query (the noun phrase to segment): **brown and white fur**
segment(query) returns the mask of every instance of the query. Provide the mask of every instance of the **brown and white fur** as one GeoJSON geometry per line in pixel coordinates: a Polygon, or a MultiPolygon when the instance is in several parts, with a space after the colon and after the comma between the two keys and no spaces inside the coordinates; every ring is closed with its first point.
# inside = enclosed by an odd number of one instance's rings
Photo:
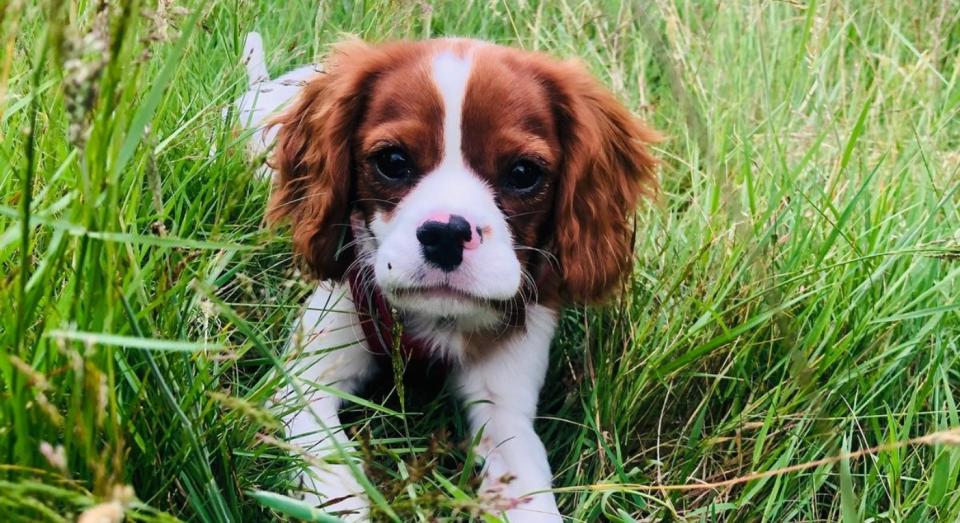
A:
{"type": "MultiPolygon", "coordinates": [[[[292,336],[288,373],[297,378],[309,404],[286,418],[289,441],[321,458],[348,444],[337,414],[342,401],[330,389],[356,394],[374,369],[374,356],[359,324],[347,278],[349,270],[366,270],[367,280],[401,316],[405,330],[423,341],[431,357],[447,362],[457,392],[467,406],[471,431],[483,431],[477,454],[483,458],[483,488],[518,501],[505,512],[510,521],[560,521],[545,448],[532,427],[559,311],[565,305],[597,303],[614,293],[632,266],[632,228],[629,219],[641,197],[656,192],[655,162],[646,147],[658,136],[643,125],[578,63],[464,38],[371,44],[353,40],[334,46],[322,73],[310,65],[273,82],[256,81],[240,103],[241,114],[256,131],[252,145],[257,152],[276,142],[269,165],[275,170],[274,191],[268,210],[268,220],[290,222],[294,249],[320,282],[292,336]],[[439,248],[422,242],[424,227],[433,227],[445,234],[439,248]],[[291,105],[270,121],[265,116],[293,97],[291,105]],[[292,77],[298,83],[293,94],[287,88],[292,77]]],[[[302,477],[306,499],[358,520],[368,518],[368,501],[348,463],[306,469],[302,477]]],[[[251,78],[266,76],[258,35],[246,49],[251,78]]]]}

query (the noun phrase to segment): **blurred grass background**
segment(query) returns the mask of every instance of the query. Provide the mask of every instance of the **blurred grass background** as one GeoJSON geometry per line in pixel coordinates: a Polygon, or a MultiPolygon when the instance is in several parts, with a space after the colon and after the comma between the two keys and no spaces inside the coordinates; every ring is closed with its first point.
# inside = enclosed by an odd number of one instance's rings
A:
{"type": "MultiPolygon", "coordinates": [[[[233,1],[0,1],[0,512],[6,521],[63,521],[94,513],[140,521],[247,521],[290,518],[258,492],[287,493],[295,461],[265,404],[279,385],[272,369],[309,285],[293,268],[286,236],[261,224],[270,183],[255,178],[240,135],[220,114],[246,87],[238,56],[247,30],[263,33],[272,74],[322,58],[329,44],[349,34],[375,41],[398,37],[469,36],[581,59],[635,111],[668,137],[655,151],[663,161],[661,198],[637,213],[637,266],[626,295],[608,308],[566,312],[537,421],[555,472],[561,509],[573,521],[955,521],[960,519],[960,452],[947,437],[912,445],[897,442],[960,426],[957,404],[960,387],[960,4],[955,0],[612,1],[233,1]],[[730,485],[717,482],[879,446],[892,448],[730,485]],[[650,486],[694,484],[704,488],[668,492],[650,486]]],[[[375,516],[396,521],[465,520],[477,506],[473,468],[464,466],[466,432],[459,407],[447,392],[419,397],[410,387],[405,421],[367,405],[348,408],[371,479],[390,505],[375,516]]],[[[396,406],[395,390],[373,398],[396,406]]]]}

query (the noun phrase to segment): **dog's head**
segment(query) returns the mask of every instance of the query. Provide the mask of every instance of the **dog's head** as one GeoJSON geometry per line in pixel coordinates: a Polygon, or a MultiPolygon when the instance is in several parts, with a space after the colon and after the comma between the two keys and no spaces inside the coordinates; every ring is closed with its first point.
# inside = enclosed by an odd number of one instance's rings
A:
{"type": "Polygon", "coordinates": [[[504,310],[499,304],[536,299],[584,303],[597,302],[612,292],[632,266],[632,228],[628,220],[641,196],[655,191],[654,160],[644,146],[656,138],[578,63],[557,61],[544,55],[468,40],[453,39],[371,45],[353,41],[336,46],[323,72],[309,82],[293,105],[273,121],[281,126],[271,164],[279,171],[268,217],[291,219],[295,249],[319,278],[338,280],[354,267],[370,267],[376,284],[393,305],[403,310],[453,318],[504,310]]]}

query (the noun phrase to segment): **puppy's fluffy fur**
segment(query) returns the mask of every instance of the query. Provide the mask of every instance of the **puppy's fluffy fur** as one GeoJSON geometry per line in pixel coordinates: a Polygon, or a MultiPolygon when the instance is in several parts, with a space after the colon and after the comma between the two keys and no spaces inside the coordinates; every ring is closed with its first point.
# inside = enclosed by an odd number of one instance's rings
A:
{"type": "MultiPolygon", "coordinates": [[[[511,521],[559,521],[545,449],[532,427],[559,309],[566,304],[598,303],[614,292],[632,266],[632,227],[628,219],[641,197],[655,192],[654,161],[646,148],[657,136],[633,117],[581,64],[474,40],[450,39],[371,45],[354,40],[334,47],[324,68],[303,67],[272,81],[268,80],[259,35],[251,34],[245,52],[252,88],[238,103],[241,122],[254,130],[250,148],[260,154],[276,143],[269,165],[275,170],[275,190],[267,213],[271,221],[289,221],[295,250],[320,282],[292,336],[289,367],[310,403],[286,418],[290,441],[321,457],[348,441],[338,427],[340,400],[329,388],[355,394],[373,370],[377,349],[362,324],[369,309],[357,306],[357,300],[381,300],[395,311],[409,337],[429,358],[443,359],[468,410],[472,431],[482,431],[478,453],[484,460],[483,487],[513,501],[506,511],[511,521]],[[269,119],[287,101],[290,107],[269,119]]],[[[308,500],[360,520],[367,518],[368,503],[347,463],[304,470],[303,485],[308,500]]]]}

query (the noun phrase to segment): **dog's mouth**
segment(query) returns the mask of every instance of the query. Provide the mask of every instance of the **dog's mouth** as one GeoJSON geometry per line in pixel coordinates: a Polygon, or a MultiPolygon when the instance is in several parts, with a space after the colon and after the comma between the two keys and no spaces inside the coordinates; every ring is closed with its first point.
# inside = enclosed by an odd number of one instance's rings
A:
{"type": "Polygon", "coordinates": [[[445,284],[437,285],[400,287],[387,292],[387,298],[402,310],[428,318],[453,320],[457,322],[466,321],[461,326],[490,329],[502,323],[505,311],[518,309],[516,305],[510,307],[504,302],[482,296],[445,284]]]}
{"type": "Polygon", "coordinates": [[[431,285],[433,286],[411,287],[404,287],[391,290],[391,293],[398,298],[403,299],[410,299],[414,298],[425,299],[433,299],[454,300],[479,304],[487,304],[490,300],[467,292],[448,285],[431,285]]]}

